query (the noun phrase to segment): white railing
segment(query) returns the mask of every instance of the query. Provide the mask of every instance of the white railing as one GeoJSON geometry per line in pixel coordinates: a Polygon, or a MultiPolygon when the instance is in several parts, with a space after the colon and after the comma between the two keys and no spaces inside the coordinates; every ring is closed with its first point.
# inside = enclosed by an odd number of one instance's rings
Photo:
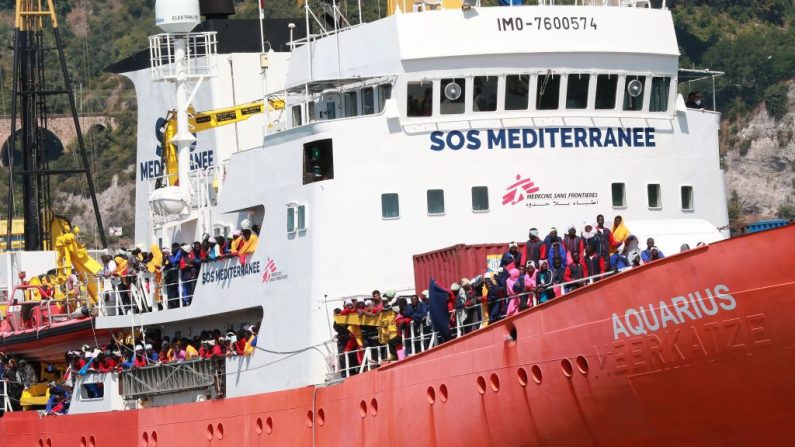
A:
{"type": "Polygon", "coordinates": [[[109,278],[97,277],[98,285],[98,300],[99,314],[103,316],[113,316],[124,315],[129,312],[138,313],[156,312],[170,309],[186,307],[192,303],[193,293],[187,293],[185,285],[191,282],[196,283],[198,278],[188,281],[183,281],[179,269],[177,269],[178,281],[169,283],[157,282],[154,273],[139,273],[125,277],[129,284],[123,286],[119,277],[109,278]],[[172,292],[176,287],[176,293],[174,297],[169,297],[169,287],[172,292]]]}
{"type": "MultiPolygon", "coordinates": [[[[380,344],[376,346],[366,346],[360,349],[340,352],[328,358],[328,363],[334,366],[335,376],[339,378],[344,378],[379,367],[382,363],[390,359],[389,344],[380,344]],[[361,354],[362,360],[358,361],[361,354]]],[[[427,313],[418,325],[412,320],[406,330],[398,325],[398,330],[404,358],[426,351],[438,345],[440,338],[439,332],[433,330],[430,323],[426,324],[428,315],[427,313]]],[[[461,318],[462,310],[469,312],[481,312],[482,304],[478,301],[477,307],[451,310],[451,316],[454,316],[455,324],[450,330],[451,334],[456,338],[478,330],[489,323],[482,312],[480,318],[466,324],[461,318]]],[[[586,286],[618,272],[612,271],[562,283],[549,285],[545,287],[555,289],[556,297],[562,296],[572,291],[571,286],[586,286]]],[[[519,299],[524,296],[528,297],[528,305],[527,309],[545,304],[537,301],[537,292],[534,290],[498,299],[500,306],[513,299],[519,299]]],[[[495,303],[486,303],[487,309],[495,303]]],[[[397,358],[392,360],[400,360],[400,351],[397,358]]],[[[505,317],[501,314],[500,319],[505,317]]]]}
{"type": "Polygon", "coordinates": [[[8,381],[3,378],[0,382],[2,382],[2,394],[0,394],[0,398],[2,398],[3,402],[3,412],[13,412],[13,408],[10,401],[8,394],[8,381]]]}
{"type": "Polygon", "coordinates": [[[187,78],[200,78],[214,75],[215,69],[215,56],[217,52],[217,32],[187,33],[163,33],[155,35],[149,37],[150,51],[150,63],[152,78],[156,80],[176,80],[178,70],[177,63],[178,51],[177,47],[183,46],[186,74],[187,78]]]}

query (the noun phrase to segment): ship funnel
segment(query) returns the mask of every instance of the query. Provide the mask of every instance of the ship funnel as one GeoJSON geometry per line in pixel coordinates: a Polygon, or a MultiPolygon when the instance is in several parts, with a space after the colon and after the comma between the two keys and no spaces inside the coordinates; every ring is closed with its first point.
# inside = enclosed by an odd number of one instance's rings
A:
{"type": "Polygon", "coordinates": [[[168,33],[187,33],[194,29],[200,22],[200,6],[198,0],[157,0],[155,6],[156,25],[164,31],[168,33]]]}

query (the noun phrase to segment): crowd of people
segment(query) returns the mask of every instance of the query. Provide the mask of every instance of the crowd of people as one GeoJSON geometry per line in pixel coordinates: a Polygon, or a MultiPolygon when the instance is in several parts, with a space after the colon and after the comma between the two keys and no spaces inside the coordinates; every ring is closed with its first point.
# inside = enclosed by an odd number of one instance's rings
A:
{"type": "MultiPolygon", "coordinates": [[[[22,393],[42,380],[49,381],[49,398],[44,409],[46,414],[64,414],[68,412],[70,400],[78,377],[82,375],[108,373],[201,359],[223,359],[229,357],[250,355],[256,350],[259,325],[248,325],[241,329],[224,332],[218,330],[204,331],[190,339],[176,334],[172,337],[162,335],[156,330],[142,338],[116,336],[107,344],[92,349],[89,345],[84,345],[78,350],[70,350],[65,354],[64,365],[42,364],[43,371],[53,373],[39,377],[31,363],[24,359],[7,358],[0,352],[0,378],[6,382],[11,409],[20,410],[22,393]]],[[[103,397],[102,383],[86,384],[87,399],[103,397]]],[[[223,397],[223,383],[219,383],[216,396],[223,397]]]]}
{"type": "Polygon", "coordinates": [[[153,245],[148,253],[140,245],[131,250],[122,250],[115,256],[104,254],[101,258],[103,266],[100,276],[103,280],[103,287],[106,303],[110,302],[112,294],[118,292],[119,304],[123,312],[138,312],[148,310],[132,303],[130,290],[140,274],[150,274],[154,277],[144,285],[152,289],[157,301],[154,305],[166,310],[190,305],[199,275],[201,264],[237,257],[244,265],[257,248],[260,228],[246,219],[241,222],[241,228],[233,232],[231,239],[220,236],[213,237],[205,233],[200,241],[196,241],[191,244],[172,243],[170,248],[153,245]],[[166,300],[159,300],[165,294],[166,300]]]}
{"type": "MultiPolygon", "coordinates": [[[[568,226],[562,236],[554,226],[545,236],[536,228],[530,228],[527,241],[522,244],[511,242],[501,258],[498,268],[471,278],[462,278],[446,288],[432,280],[429,290],[406,297],[398,297],[392,289],[382,296],[378,290],[373,291],[371,300],[345,300],[343,307],[334,310],[335,316],[356,315],[369,317],[376,316],[385,311],[395,311],[394,324],[398,331],[390,333],[376,326],[335,324],[339,362],[344,375],[354,374],[364,359],[365,348],[378,348],[389,353],[383,358],[396,359],[426,349],[432,337],[438,342],[443,342],[511,316],[619,271],[663,259],[665,255],[652,237],[647,238],[643,248],[637,236],[633,235],[620,216],[615,217],[611,226],[606,226],[604,216],[598,215],[594,223],[588,223],[579,228],[575,225],[568,226]]],[[[691,248],[686,244],[682,244],[681,252],[691,248]]]]}

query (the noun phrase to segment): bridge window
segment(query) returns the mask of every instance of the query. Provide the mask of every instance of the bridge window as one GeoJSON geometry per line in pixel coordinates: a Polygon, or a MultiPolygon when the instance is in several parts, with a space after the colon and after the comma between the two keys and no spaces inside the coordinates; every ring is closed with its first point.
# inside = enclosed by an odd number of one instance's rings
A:
{"type": "Polygon", "coordinates": [[[626,77],[624,100],[624,111],[641,111],[643,108],[644,93],[645,87],[646,76],[631,75],[626,77]]]}
{"type": "Polygon", "coordinates": [[[345,117],[352,117],[358,115],[358,100],[356,91],[349,91],[344,94],[344,101],[345,117]]]}
{"type": "Polygon", "coordinates": [[[550,73],[538,76],[537,85],[536,110],[556,110],[559,106],[560,80],[560,75],[554,75],[550,73]]]}
{"type": "Polygon", "coordinates": [[[652,209],[659,209],[662,207],[661,198],[661,188],[660,184],[648,184],[647,189],[648,207],[652,209]]]}
{"type": "Polygon", "coordinates": [[[461,78],[441,79],[441,101],[440,114],[460,114],[465,112],[465,100],[466,96],[465,79],[461,78]]]}
{"type": "Polygon", "coordinates": [[[590,76],[587,74],[569,74],[567,78],[567,86],[566,109],[584,109],[587,107],[588,99],[588,93],[590,76]]]}
{"type": "Polygon", "coordinates": [[[488,187],[484,186],[476,186],[472,188],[472,210],[476,212],[484,212],[489,210],[488,187]]]}
{"type": "Polygon", "coordinates": [[[473,103],[473,111],[496,111],[497,107],[497,90],[498,76],[474,76],[473,103]]]}
{"type": "Polygon", "coordinates": [[[506,75],[505,100],[505,110],[527,110],[529,103],[529,85],[530,75],[506,75]]]}
{"type": "Polygon", "coordinates": [[[653,77],[651,87],[649,112],[667,112],[668,107],[671,78],[669,77],[653,77]]]}
{"type": "Polygon", "coordinates": [[[386,100],[391,98],[392,84],[383,84],[378,86],[378,90],[379,104],[378,111],[383,111],[386,100]]]}
{"type": "Polygon", "coordinates": [[[374,92],[373,87],[366,87],[361,90],[362,112],[363,115],[367,115],[375,113],[374,106],[374,92]]]}
{"type": "Polygon", "coordinates": [[[617,88],[618,79],[618,75],[610,74],[601,74],[597,76],[595,103],[595,109],[607,109],[611,110],[615,108],[617,88]]]}
{"type": "Polygon", "coordinates": [[[444,191],[440,189],[432,189],[427,191],[427,211],[429,215],[442,215],[445,213],[444,198],[444,191]]]}
{"type": "Polygon", "coordinates": [[[421,83],[407,83],[407,116],[412,117],[426,117],[432,115],[433,93],[433,86],[431,82],[421,83]]]}
{"type": "Polygon", "coordinates": [[[400,217],[399,210],[399,199],[397,193],[385,193],[381,195],[382,214],[382,218],[387,219],[396,219],[400,217]]]}
{"type": "Polygon", "coordinates": [[[681,206],[683,211],[691,211],[694,209],[693,204],[693,187],[688,185],[689,186],[681,186],[681,206]]]}
{"type": "Polygon", "coordinates": [[[293,127],[297,127],[302,125],[302,112],[300,104],[295,106],[292,106],[291,111],[292,115],[293,127]]]}
{"type": "Polygon", "coordinates": [[[626,206],[625,183],[611,183],[612,206],[615,208],[622,208],[626,206]]]}
{"type": "Polygon", "coordinates": [[[287,209],[287,233],[293,233],[306,230],[306,205],[290,204],[287,209]]]}

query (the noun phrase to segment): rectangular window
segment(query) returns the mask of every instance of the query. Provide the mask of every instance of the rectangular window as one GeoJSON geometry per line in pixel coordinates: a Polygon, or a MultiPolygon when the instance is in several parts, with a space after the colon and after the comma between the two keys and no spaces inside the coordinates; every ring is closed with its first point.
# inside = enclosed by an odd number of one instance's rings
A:
{"type": "Polygon", "coordinates": [[[668,108],[669,97],[671,78],[669,77],[653,77],[651,87],[649,112],[666,112],[668,108]]]}
{"type": "Polygon", "coordinates": [[[693,204],[693,186],[681,186],[681,204],[682,210],[688,211],[692,211],[694,209],[693,204]]]}
{"type": "Polygon", "coordinates": [[[506,75],[505,100],[505,110],[527,110],[529,103],[529,87],[530,75],[506,75]]]}
{"type": "Polygon", "coordinates": [[[489,211],[489,206],[488,187],[484,186],[476,186],[472,188],[472,211],[489,211]]]}
{"type": "Polygon", "coordinates": [[[361,89],[362,111],[362,115],[367,115],[375,113],[374,106],[374,92],[373,87],[369,87],[361,89]]]}
{"type": "Polygon", "coordinates": [[[391,98],[392,84],[383,84],[378,86],[379,100],[379,106],[378,111],[383,111],[386,100],[391,98]]]}
{"type": "Polygon", "coordinates": [[[464,78],[441,79],[441,97],[440,114],[460,114],[465,112],[465,101],[466,95],[465,82],[464,78]]]}
{"type": "Polygon", "coordinates": [[[357,91],[351,91],[344,94],[344,102],[345,116],[349,117],[358,116],[358,106],[357,91]]]}
{"type": "Polygon", "coordinates": [[[381,195],[382,214],[382,218],[387,219],[394,219],[399,218],[399,199],[397,193],[385,193],[381,195]]]}
{"type": "Polygon", "coordinates": [[[616,208],[621,208],[626,206],[625,187],[625,183],[611,183],[612,206],[616,208]]]}
{"type": "Polygon", "coordinates": [[[567,86],[566,109],[583,109],[587,108],[589,83],[590,76],[587,74],[569,74],[567,78],[567,86]]]}
{"type": "Polygon", "coordinates": [[[302,125],[302,112],[300,104],[295,106],[292,106],[291,111],[292,113],[293,127],[297,127],[302,125]]]}
{"type": "Polygon", "coordinates": [[[662,207],[661,200],[661,189],[660,184],[647,184],[648,207],[651,208],[657,209],[662,207]]]}
{"type": "Polygon", "coordinates": [[[292,206],[287,208],[287,232],[292,233],[296,232],[296,208],[292,206]]]}
{"type": "Polygon", "coordinates": [[[428,214],[433,215],[437,215],[444,214],[445,210],[444,203],[444,194],[443,190],[439,189],[435,189],[431,190],[427,190],[427,210],[428,214]]]}
{"type": "Polygon", "coordinates": [[[316,109],[315,111],[316,106],[314,101],[310,101],[308,104],[308,122],[312,122],[316,120],[315,113],[316,109]]]}
{"type": "Polygon", "coordinates": [[[473,111],[495,111],[497,108],[497,92],[498,76],[476,76],[473,81],[474,85],[473,98],[473,111]]]}
{"type": "Polygon", "coordinates": [[[624,111],[641,111],[643,108],[644,93],[646,76],[628,75],[626,79],[624,95],[624,111]]]}
{"type": "Polygon", "coordinates": [[[303,184],[307,184],[319,181],[334,179],[333,152],[333,146],[331,138],[309,142],[303,145],[303,184]]]}
{"type": "Polygon", "coordinates": [[[407,116],[412,117],[432,116],[433,92],[433,86],[431,82],[421,83],[407,83],[407,116]]]}
{"type": "Polygon", "coordinates": [[[559,106],[560,82],[560,75],[552,75],[551,72],[543,75],[539,75],[537,81],[536,110],[556,110],[559,106]]]}
{"type": "Polygon", "coordinates": [[[610,110],[615,109],[618,78],[618,75],[604,74],[597,75],[597,80],[595,102],[595,109],[602,110],[606,109],[610,110]]]}
{"type": "Polygon", "coordinates": [[[296,215],[297,226],[297,230],[301,231],[306,229],[306,205],[298,205],[296,215]]]}

